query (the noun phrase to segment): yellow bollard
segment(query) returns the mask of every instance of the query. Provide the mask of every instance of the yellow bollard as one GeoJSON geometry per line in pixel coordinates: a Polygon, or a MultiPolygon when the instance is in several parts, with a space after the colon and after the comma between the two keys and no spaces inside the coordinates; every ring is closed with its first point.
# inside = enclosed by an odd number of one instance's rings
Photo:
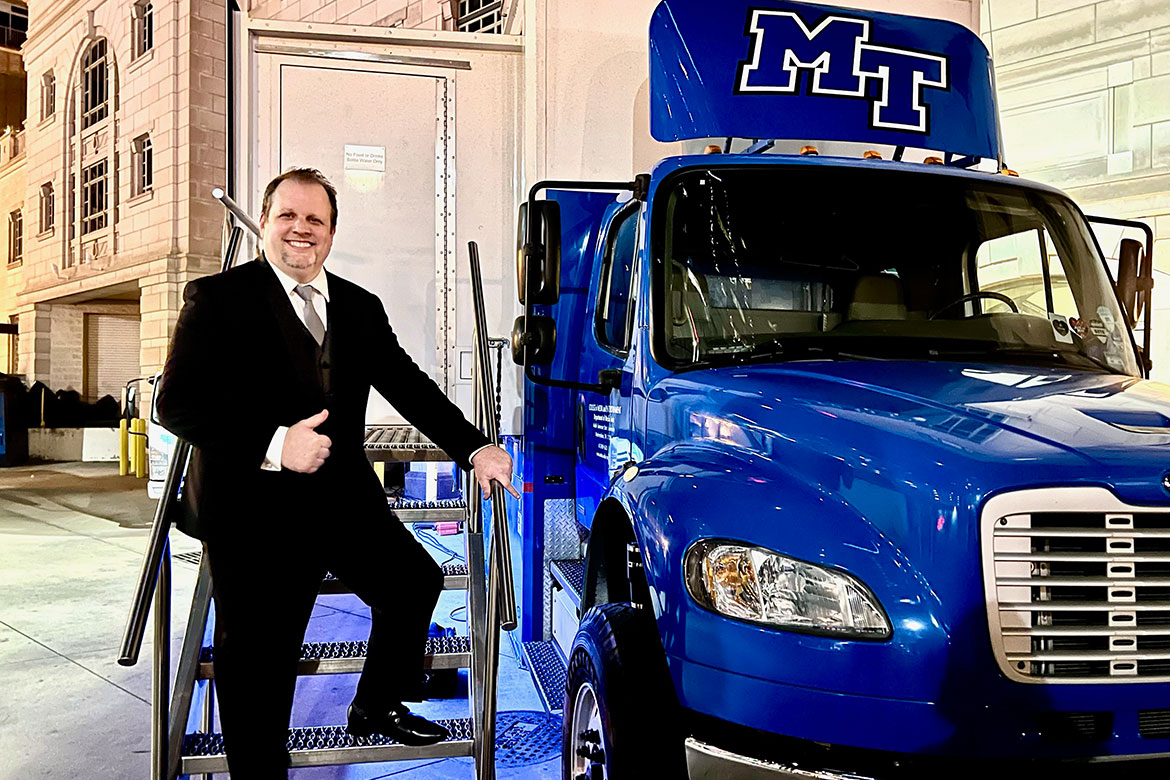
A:
{"type": "Polygon", "coordinates": [[[139,478],[144,478],[148,475],[147,452],[146,420],[142,418],[135,418],[134,422],[138,434],[135,438],[135,476],[139,478]]]}
{"type": "Polygon", "coordinates": [[[119,420],[119,476],[127,476],[130,472],[130,460],[128,420],[125,417],[119,420]]]}

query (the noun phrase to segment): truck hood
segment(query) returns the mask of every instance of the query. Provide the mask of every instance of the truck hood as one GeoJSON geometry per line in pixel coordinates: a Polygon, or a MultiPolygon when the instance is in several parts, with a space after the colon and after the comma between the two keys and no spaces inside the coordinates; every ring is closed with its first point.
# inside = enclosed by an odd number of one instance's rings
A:
{"type": "Polygon", "coordinates": [[[983,494],[1023,485],[1081,483],[1108,486],[1124,500],[1136,503],[1165,503],[1169,498],[1161,479],[1170,469],[1170,385],[1124,376],[1042,368],[936,362],[851,361],[728,368],[680,374],[663,381],[649,395],[665,401],[678,438],[706,440],[767,455],[788,451],[782,468],[823,472],[830,462],[833,470],[873,476],[881,473],[931,482],[963,482],[983,494]]]}

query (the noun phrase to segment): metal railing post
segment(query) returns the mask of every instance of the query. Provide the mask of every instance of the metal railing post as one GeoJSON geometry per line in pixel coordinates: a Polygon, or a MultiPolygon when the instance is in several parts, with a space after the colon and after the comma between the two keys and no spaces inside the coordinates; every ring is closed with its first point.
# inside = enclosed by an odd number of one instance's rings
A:
{"type": "Polygon", "coordinates": [[[160,561],[154,599],[154,623],[152,679],[151,780],[168,780],[170,767],[169,734],[170,664],[171,616],[171,560],[169,539],[163,543],[163,553],[160,561]]]}

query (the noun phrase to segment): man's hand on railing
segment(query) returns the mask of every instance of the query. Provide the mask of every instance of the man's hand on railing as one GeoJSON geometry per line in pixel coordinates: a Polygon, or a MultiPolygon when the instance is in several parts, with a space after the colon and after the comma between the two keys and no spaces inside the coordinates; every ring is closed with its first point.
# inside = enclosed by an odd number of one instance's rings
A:
{"type": "Polygon", "coordinates": [[[520,494],[511,483],[513,465],[512,460],[506,451],[497,446],[487,446],[475,454],[471,461],[475,478],[480,486],[484,499],[489,499],[491,492],[491,481],[496,481],[515,498],[521,498],[520,494]]]}

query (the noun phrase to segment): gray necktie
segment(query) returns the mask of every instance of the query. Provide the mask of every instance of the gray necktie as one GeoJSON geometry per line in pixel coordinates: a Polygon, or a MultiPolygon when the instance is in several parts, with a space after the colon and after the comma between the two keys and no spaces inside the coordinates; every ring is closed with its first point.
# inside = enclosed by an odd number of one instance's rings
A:
{"type": "Polygon", "coordinates": [[[316,342],[320,346],[323,342],[325,334],[325,327],[315,309],[313,303],[314,287],[307,285],[300,285],[294,288],[294,292],[304,300],[304,308],[303,312],[305,325],[316,342]]]}

